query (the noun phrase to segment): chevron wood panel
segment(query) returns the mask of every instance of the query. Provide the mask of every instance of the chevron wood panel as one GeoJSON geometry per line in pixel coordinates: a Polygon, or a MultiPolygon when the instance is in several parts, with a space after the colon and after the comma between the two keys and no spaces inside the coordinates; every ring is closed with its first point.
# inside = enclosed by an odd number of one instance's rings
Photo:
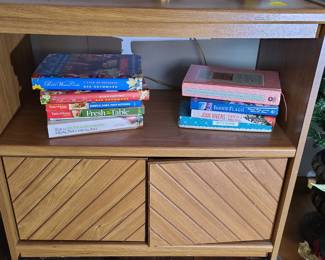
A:
{"type": "Polygon", "coordinates": [[[149,217],[150,228],[149,241],[151,246],[171,246],[213,244],[229,242],[264,240],[270,240],[271,236],[286,167],[287,159],[243,159],[159,162],[150,163],[150,202],[149,217]]]}
{"type": "Polygon", "coordinates": [[[7,177],[18,228],[20,239],[25,240],[76,240],[81,241],[85,240],[100,241],[145,241],[145,198],[145,178],[146,164],[145,160],[129,160],[81,159],[4,157],[4,164],[7,177]]]}
{"type": "Polygon", "coordinates": [[[24,157],[5,157],[3,159],[5,166],[5,172],[8,179],[14,171],[15,173],[15,171],[26,158],[24,157]]]}
{"type": "Polygon", "coordinates": [[[128,216],[130,216],[120,223],[111,231],[104,237],[104,240],[109,241],[120,241],[124,240],[129,241],[137,241],[137,237],[141,236],[140,242],[142,240],[143,240],[145,232],[144,233],[144,228],[145,228],[143,216],[145,215],[145,204],[142,204],[134,211],[128,216]]]}
{"type": "MultiPolygon", "coordinates": [[[[8,179],[8,183],[11,188],[10,190],[12,199],[15,201],[17,197],[21,194],[21,192],[29,186],[37,176],[39,174],[54,160],[50,158],[26,158],[23,163],[19,165],[19,166],[15,171],[11,173],[10,177],[8,179]]],[[[5,169],[6,168],[6,164],[4,160],[5,169]]]]}

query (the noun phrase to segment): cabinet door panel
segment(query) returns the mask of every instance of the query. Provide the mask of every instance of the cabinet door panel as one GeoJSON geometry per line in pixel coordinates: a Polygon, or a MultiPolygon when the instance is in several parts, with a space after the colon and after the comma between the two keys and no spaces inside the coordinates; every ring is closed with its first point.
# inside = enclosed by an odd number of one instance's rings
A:
{"type": "Polygon", "coordinates": [[[145,236],[145,182],[146,160],[91,159],[38,158],[4,157],[3,159],[17,223],[20,240],[63,240],[96,241],[145,241],[145,236]]]}
{"type": "Polygon", "coordinates": [[[150,168],[150,245],[154,246],[175,245],[194,245],[244,241],[270,240],[285,171],[287,159],[283,159],[245,159],[186,161],[158,162],[151,162],[150,168]]]}

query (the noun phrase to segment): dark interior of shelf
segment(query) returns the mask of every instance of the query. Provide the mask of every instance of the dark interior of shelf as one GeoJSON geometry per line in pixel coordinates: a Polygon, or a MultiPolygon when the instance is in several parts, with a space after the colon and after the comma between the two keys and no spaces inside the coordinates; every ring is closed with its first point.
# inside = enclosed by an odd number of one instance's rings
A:
{"type": "Polygon", "coordinates": [[[177,91],[159,90],[152,90],[150,100],[146,102],[146,112],[144,118],[144,127],[139,129],[123,131],[92,134],[70,137],[48,139],[46,125],[46,115],[43,107],[39,105],[39,100],[35,97],[39,95],[35,91],[32,98],[28,99],[24,99],[24,103],[0,137],[0,145],[49,146],[99,146],[128,147],[179,147],[230,148],[242,147],[249,148],[282,148],[287,149],[294,148],[289,139],[278,125],[275,127],[272,133],[257,133],[203,130],[191,129],[182,129],[177,126],[178,109],[181,93],[177,91]]]}

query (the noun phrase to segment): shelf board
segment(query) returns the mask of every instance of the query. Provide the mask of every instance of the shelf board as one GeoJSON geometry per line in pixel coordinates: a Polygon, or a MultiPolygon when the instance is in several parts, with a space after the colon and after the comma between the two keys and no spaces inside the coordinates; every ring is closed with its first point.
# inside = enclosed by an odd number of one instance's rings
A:
{"type": "Polygon", "coordinates": [[[295,0],[277,1],[278,5],[270,0],[249,1],[235,0],[199,0],[160,0],[142,0],[138,1],[130,0],[96,0],[92,1],[80,0],[73,1],[65,0],[52,1],[44,0],[0,0],[0,32],[9,33],[48,34],[57,35],[130,36],[193,37],[236,38],[314,38],[319,36],[319,26],[325,22],[325,11],[322,6],[303,0],[295,0]]]}
{"type": "Polygon", "coordinates": [[[113,0],[73,0],[75,1],[67,0],[57,0],[53,1],[45,0],[0,0],[0,4],[48,5],[49,6],[71,6],[76,7],[80,6],[112,8],[116,7],[121,8],[148,8],[183,9],[210,9],[233,10],[271,10],[275,11],[292,10],[300,10],[304,11],[309,10],[319,10],[323,7],[308,1],[302,0],[289,0],[273,3],[269,0],[250,1],[234,0],[231,1],[227,0],[203,0],[199,1],[195,0],[176,0],[141,0],[137,1],[131,0],[121,0],[117,1],[113,0]]]}
{"type": "Polygon", "coordinates": [[[35,98],[25,100],[25,104],[18,112],[0,137],[0,155],[42,156],[115,156],[144,157],[293,157],[295,153],[295,148],[280,127],[276,126],[272,133],[255,133],[185,129],[179,128],[177,124],[178,108],[181,94],[175,91],[159,90],[152,90],[150,100],[146,104],[146,113],[144,119],[144,127],[139,129],[60,138],[48,139],[46,125],[46,116],[44,110],[35,98]]]}

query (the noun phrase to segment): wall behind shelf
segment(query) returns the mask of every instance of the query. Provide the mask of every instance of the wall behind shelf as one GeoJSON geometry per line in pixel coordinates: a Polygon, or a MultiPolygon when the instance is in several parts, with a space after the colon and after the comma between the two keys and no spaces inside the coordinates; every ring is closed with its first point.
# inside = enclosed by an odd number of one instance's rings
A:
{"type": "MultiPolygon", "coordinates": [[[[163,39],[151,38],[124,38],[125,41],[132,41],[132,48],[133,52],[142,56],[143,60],[143,69],[144,75],[160,80],[179,87],[189,65],[193,63],[200,64],[200,56],[192,41],[188,40],[172,40],[164,41],[163,39]]],[[[49,53],[54,52],[79,52],[102,53],[120,53],[122,44],[121,39],[112,37],[90,37],[68,36],[54,36],[32,35],[31,38],[36,65],[49,53]]],[[[210,40],[199,40],[201,46],[205,54],[208,64],[242,68],[255,69],[259,45],[259,39],[212,39],[210,40]]],[[[163,86],[150,82],[150,88],[164,88],[163,86]]]]}

